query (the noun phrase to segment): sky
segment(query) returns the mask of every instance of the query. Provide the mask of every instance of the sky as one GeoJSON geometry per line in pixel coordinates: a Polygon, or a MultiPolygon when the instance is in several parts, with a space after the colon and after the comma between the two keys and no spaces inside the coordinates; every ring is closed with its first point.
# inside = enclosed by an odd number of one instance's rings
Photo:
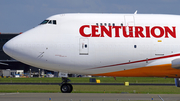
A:
{"type": "Polygon", "coordinates": [[[50,16],[57,14],[68,13],[134,13],[137,9],[139,14],[169,14],[180,15],[180,0],[0,0],[0,32],[3,33],[17,33],[24,32],[36,26],[44,20],[50,16]]]}

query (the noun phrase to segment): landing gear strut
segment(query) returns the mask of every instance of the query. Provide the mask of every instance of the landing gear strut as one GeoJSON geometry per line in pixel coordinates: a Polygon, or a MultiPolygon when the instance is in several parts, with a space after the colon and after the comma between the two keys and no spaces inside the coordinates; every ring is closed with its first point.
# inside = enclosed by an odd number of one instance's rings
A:
{"type": "Polygon", "coordinates": [[[62,83],[59,85],[61,86],[60,89],[62,93],[71,93],[73,89],[73,87],[70,83],[66,83],[70,81],[68,78],[62,77],[62,83]]]}

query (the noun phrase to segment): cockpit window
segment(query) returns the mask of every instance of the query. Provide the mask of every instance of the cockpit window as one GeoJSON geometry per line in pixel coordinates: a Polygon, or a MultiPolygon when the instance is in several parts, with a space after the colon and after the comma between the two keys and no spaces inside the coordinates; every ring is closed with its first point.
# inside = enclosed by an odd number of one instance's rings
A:
{"type": "Polygon", "coordinates": [[[56,23],[57,25],[56,20],[44,20],[41,24],[40,22],[40,26],[42,24],[55,24],[56,26],[56,23]]]}
{"type": "Polygon", "coordinates": [[[45,20],[41,23],[39,24],[48,24],[46,23],[50,20],[45,20]]]}
{"type": "Polygon", "coordinates": [[[48,24],[52,24],[52,23],[51,19],[48,23],[48,24]]]}
{"type": "Polygon", "coordinates": [[[56,24],[56,20],[53,20],[53,24],[56,24]]]}

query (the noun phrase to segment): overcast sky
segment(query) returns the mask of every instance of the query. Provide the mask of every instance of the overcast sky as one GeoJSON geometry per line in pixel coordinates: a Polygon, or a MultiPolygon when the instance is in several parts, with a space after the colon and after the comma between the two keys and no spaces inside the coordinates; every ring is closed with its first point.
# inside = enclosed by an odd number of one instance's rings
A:
{"type": "Polygon", "coordinates": [[[0,0],[0,32],[3,33],[8,33],[8,32],[12,33],[16,33],[23,32],[36,26],[41,22],[48,17],[52,15],[63,13],[134,13],[138,9],[138,13],[145,14],[171,14],[180,15],[180,0],[0,0]]]}

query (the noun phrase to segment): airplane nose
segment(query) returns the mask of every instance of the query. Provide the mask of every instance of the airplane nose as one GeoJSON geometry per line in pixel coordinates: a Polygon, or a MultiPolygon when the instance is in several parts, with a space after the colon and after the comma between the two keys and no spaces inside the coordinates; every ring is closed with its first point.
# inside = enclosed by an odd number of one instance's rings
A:
{"type": "Polygon", "coordinates": [[[13,52],[14,54],[13,50],[14,52],[14,45],[12,41],[10,41],[6,42],[3,46],[3,51],[8,55],[12,57],[14,57],[13,52]]]}
{"type": "Polygon", "coordinates": [[[11,57],[17,60],[20,58],[21,59],[24,53],[24,49],[27,48],[22,46],[24,44],[21,44],[25,42],[25,39],[20,39],[18,35],[17,37],[15,37],[4,44],[3,49],[4,52],[11,57]]]}
{"type": "Polygon", "coordinates": [[[3,49],[4,52],[11,57],[16,60],[26,63],[31,64],[29,63],[36,62],[35,59],[37,59],[37,57],[38,57],[40,53],[38,52],[43,52],[38,50],[40,48],[36,46],[39,46],[35,44],[36,45],[32,46],[32,42],[37,42],[38,38],[33,36],[31,33],[33,32],[27,32],[29,33],[24,33],[17,36],[13,38],[4,44],[3,49]]]}

